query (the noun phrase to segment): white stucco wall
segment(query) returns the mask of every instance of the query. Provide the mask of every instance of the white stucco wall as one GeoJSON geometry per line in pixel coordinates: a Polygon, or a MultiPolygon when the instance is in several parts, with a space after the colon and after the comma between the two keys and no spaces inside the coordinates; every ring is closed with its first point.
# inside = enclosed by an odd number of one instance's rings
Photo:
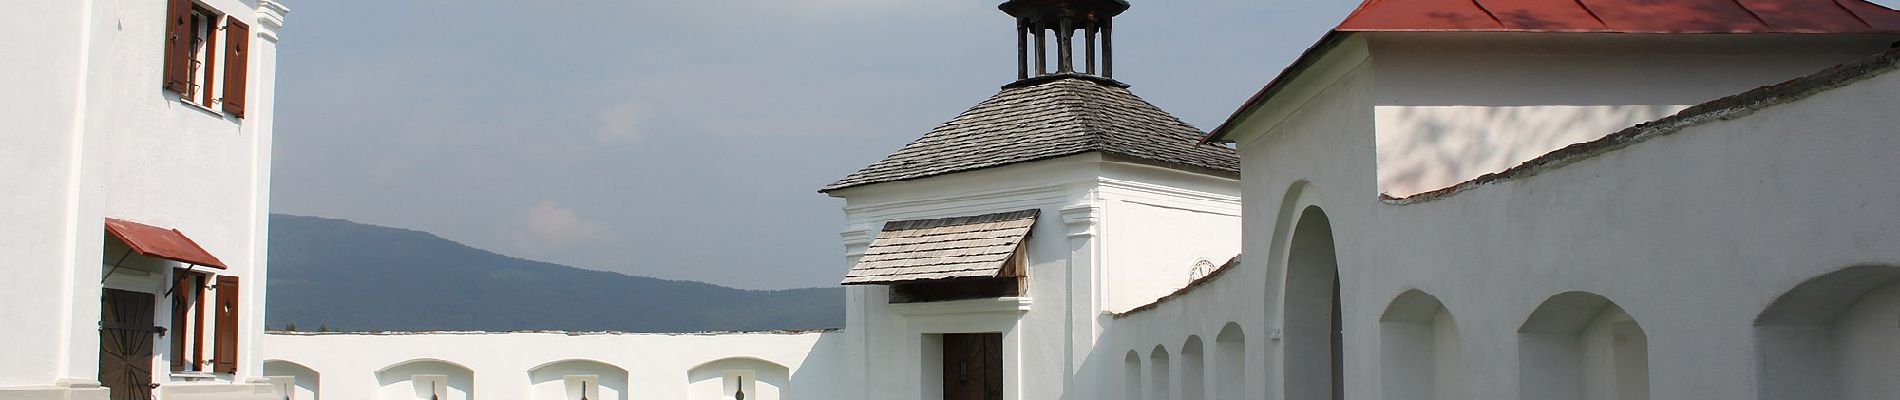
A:
{"type": "MultiPolygon", "coordinates": [[[[1900,266],[1900,211],[1882,205],[1900,201],[1900,186],[1878,184],[1900,170],[1891,157],[1900,141],[1891,131],[1900,118],[1888,111],[1900,104],[1900,74],[1889,73],[1733,120],[1717,120],[1518,179],[1484,185],[1440,199],[1413,204],[1382,203],[1375,154],[1372,93],[1367,74],[1337,71],[1288,118],[1269,124],[1242,120],[1236,135],[1243,155],[1247,256],[1240,271],[1155,309],[1125,318],[1110,327],[1114,354],[1207,333],[1197,314],[1231,313],[1242,325],[1277,337],[1287,315],[1324,310],[1287,309],[1287,241],[1298,211],[1316,205],[1329,217],[1343,293],[1345,395],[1351,399],[1382,398],[1379,316],[1398,294],[1417,289],[1435,295],[1456,319],[1459,341],[1462,345],[1464,393],[1468,398],[1519,398],[1518,332],[1534,309],[1553,296],[1575,290],[1598,294],[1620,307],[1644,331],[1645,365],[1624,363],[1635,349],[1609,346],[1615,332],[1588,333],[1584,353],[1604,355],[1586,364],[1617,365],[1613,382],[1647,377],[1649,398],[1756,398],[1762,383],[1782,378],[1758,375],[1758,362],[1797,363],[1787,370],[1841,368],[1840,377],[1887,373],[1900,366],[1889,358],[1863,357],[1760,360],[1755,322],[1769,304],[1801,283],[1853,265],[1900,266]]],[[[1254,398],[1280,399],[1311,379],[1293,379],[1294,369],[1313,366],[1285,357],[1301,346],[1289,335],[1261,354],[1251,352],[1247,374],[1265,382],[1254,398]]],[[[1861,328],[1849,321],[1831,325],[1834,337],[1894,337],[1891,313],[1882,323],[1861,328]]],[[[1878,354],[1885,346],[1839,338],[1823,350],[1878,354]]],[[[1883,305],[1878,293],[1860,301],[1883,305]]],[[[1839,312],[1819,308],[1795,314],[1839,312]]],[[[1892,391],[1873,385],[1866,393],[1892,391]]]]}
{"type": "Polygon", "coordinates": [[[1389,33],[1368,36],[1376,74],[1377,125],[1381,192],[1400,197],[1438,189],[1488,173],[1497,172],[1569,144],[1596,139],[1611,132],[1668,115],[1692,105],[1803,75],[1883,50],[1900,36],[1558,34],[1434,33],[1389,33]]]}
{"type": "Polygon", "coordinates": [[[846,371],[857,399],[931,399],[941,383],[931,379],[933,359],[941,349],[932,339],[937,334],[996,332],[1004,334],[1004,400],[1056,398],[1101,398],[1118,395],[1108,371],[1120,371],[1121,357],[1099,358],[1093,351],[1113,303],[1129,307],[1154,300],[1186,284],[1194,259],[1207,258],[1217,265],[1238,252],[1238,243],[1232,239],[1239,221],[1236,180],[1118,161],[1093,153],[909,181],[884,183],[832,193],[847,200],[845,240],[847,257],[839,275],[853,263],[886,221],[950,217],[1032,209],[1042,210],[1028,245],[1028,295],[1021,298],[903,305],[889,305],[886,286],[858,286],[848,289],[846,334],[850,348],[846,371]],[[1114,251],[1114,241],[1146,252],[1114,251]]]}
{"type": "Polygon", "coordinates": [[[1102,246],[1105,256],[1100,262],[1105,273],[1106,312],[1121,312],[1146,304],[1185,286],[1194,274],[1197,262],[1218,267],[1240,253],[1240,201],[1235,188],[1214,192],[1185,192],[1149,183],[1158,179],[1148,176],[1116,176],[1099,190],[1103,207],[1102,246]]]}
{"type": "Polygon", "coordinates": [[[1900,393],[1900,368],[1896,368],[1896,360],[1900,360],[1900,340],[1894,340],[1900,333],[1900,322],[1896,322],[1896,315],[1900,315],[1900,284],[1892,284],[1867,295],[1838,317],[1831,328],[1838,347],[1833,349],[1837,364],[1831,369],[1839,373],[1842,399],[1878,399],[1900,393]]]}
{"type": "Polygon", "coordinates": [[[306,368],[317,376],[299,376],[297,384],[311,386],[299,400],[330,399],[365,400],[415,400],[416,377],[444,376],[452,393],[473,399],[568,400],[579,396],[568,389],[566,377],[591,376],[598,387],[588,398],[598,400],[663,399],[716,400],[731,396],[730,373],[744,372],[749,400],[830,399],[844,397],[849,388],[844,385],[844,334],[836,332],[803,333],[675,334],[459,333],[326,334],[274,333],[263,336],[267,368],[293,375],[306,368]]]}
{"type": "MultiPolygon", "coordinates": [[[[1233,132],[1246,134],[1270,131],[1274,140],[1257,140],[1258,136],[1243,135],[1236,141],[1242,154],[1243,248],[1242,264],[1185,294],[1159,303],[1153,308],[1110,321],[1094,356],[1119,360],[1126,351],[1162,345],[1177,349],[1194,337],[1213,344],[1206,358],[1207,371],[1201,382],[1182,381],[1177,372],[1175,388],[1199,385],[1215,398],[1284,398],[1285,382],[1307,380],[1298,375],[1325,369],[1320,365],[1286,361],[1280,303],[1288,291],[1285,273],[1286,240],[1301,208],[1334,197],[1331,187],[1354,181],[1370,188],[1375,181],[1369,167],[1347,167],[1372,165],[1372,84],[1363,42],[1349,41],[1317,64],[1314,81],[1298,82],[1286,91],[1284,110],[1266,109],[1253,112],[1258,119],[1241,120],[1233,132]]],[[[1369,313],[1375,323],[1384,303],[1369,313]]],[[[1343,247],[1363,247],[1364,243],[1343,243],[1343,247]]]]}
{"type": "MultiPolygon", "coordinates": [[[[0,103],[10,134],[0,135],[0,168],[18,172],[0,201],[0,250],[13,255],[4,270],[10,278],[0,285],[0,301],[8,304],[0,316],[18,325],[37,329],[0,329],[0,339],[19,347],[0,368],[0,397],[37,395],[49,387],[97,384],[101,286],[151,292],[162,287],[163,278],[128,270],[105,281],[106,263],[118,261],[102,255],[117,244],[104,233],[104,218],[114,217],[181,230],[232,267],[220,274],[243,277],[239,372],[219,379],[224,385],[260,376],[254,343],[263,330],[265,218],[268,214],[271,121],[274,93],[276,32],[287,9],[271,0],[205,0],[201,4],[249,23],[256,38],[250,39],[247,118],[242,119],[181,103],[161,86],[166,2],[118,0],[82,1],[32,1],[10,6],[17,20],[0,30],[25,39],[7,42],[0,49],[33,61],[0,63],[0,77],[15,93],[0,103]]],[[[158,355],[153,368],[161,376],[155,381],[169,384],[168,340],[154,338],[158,355]]],[[[176,384],[174,398],[214,395],[219,389],[176,384]]],[[[157,312],[165,314],[170,302],[160,298],[157,312]]],[[[170,265],[147,265],[161,275],[170,265]]],[[[128,264],[154,263],[134,258],[128,264]]]]}
{"type": "Polygon", "coordinates": [[[0,388],[54,384],[61,377],[83,377],[84,367],[66,363],[81,334],[71,331],[75,319],[85,319],[70,308],[76,298],[87,296],[68,289],[75,275],[91,275],[71,269],[78,234],[71,225],[80,206],[73,199],[81,191],[77,180],[80,167],[73,156],[82,150],[84,133],[79,116],[83,101],[86,32],[89,11],[83,2],[36,1],[10,5],[16,15],[32,15],[36,18],[16,18],[0,27],[0,35],[39,40],[10,40],[0,44],[0,51],[16,55],[12,60],[31,55],[35,62],[0,62],[0,81],[20,95],[8,96],[0,110],[0,119],[9,123],[0,139],[0,168],[9,171],[5,182],[10,188],[0,195],[0,227],[0,249],[9,253],[8,279],[0,280],[0,297],[8,306],[0,309],[0,317],[17,326],[35,326],[43,329],[0,329],[0,342],[33,344],[9,353],[8,359],[21,361],[0,363],[0,388]]]}

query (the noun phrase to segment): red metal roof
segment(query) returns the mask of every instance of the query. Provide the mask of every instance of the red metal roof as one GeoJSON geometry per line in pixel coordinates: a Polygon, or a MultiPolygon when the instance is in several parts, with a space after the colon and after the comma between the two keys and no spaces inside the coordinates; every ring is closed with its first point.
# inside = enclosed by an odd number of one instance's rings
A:
{"type": "Polygon", "coordinates": [[[1496,31],[1662,33],[1900,33],[1900,12],[1862,0],[1367,0],[1337,27],[1336,31],[1496,31]]]}
{"type": "Polygon", "coordinates": [[[228,268],[223,262],[176,229],[167,229],[115,218],[106,218],[106,227],[108,232],[122,241],[134,251],[147,256],[222,269],[228,268]]]}

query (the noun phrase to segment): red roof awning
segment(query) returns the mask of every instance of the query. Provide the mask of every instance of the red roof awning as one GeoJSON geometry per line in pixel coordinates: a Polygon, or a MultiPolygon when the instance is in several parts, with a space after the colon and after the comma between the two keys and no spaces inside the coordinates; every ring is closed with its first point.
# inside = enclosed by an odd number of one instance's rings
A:
{"type": "Polygon", "coordinates": [[[136,252],[142,255],[221,269],[228,268],[225,264],[178,230],[162,228],[130,221],[106,217],[106,230],[136,252]]]}

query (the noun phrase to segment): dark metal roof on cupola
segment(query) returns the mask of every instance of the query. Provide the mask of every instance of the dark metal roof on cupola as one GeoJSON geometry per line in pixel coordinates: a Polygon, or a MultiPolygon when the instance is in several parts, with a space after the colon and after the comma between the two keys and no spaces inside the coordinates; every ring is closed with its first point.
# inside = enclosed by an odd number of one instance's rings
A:
{"type": "Polygon", "coordinates": [[[891,155],[819,190],[826,192],[879,183],[909,180],[1096,152],[1121,160],[1225,177],[1238,176],[1238,155],[1225,145],[1200,143],[1205,133],[1133,94],[1127,85],[1112,79],[1112,18],[1129,7],[1122,0],[1011,0],[998,7],[1018,20],[1018,81],[1005,86],[1001,91],[891,155]],[[1075,69],[1072,42],[1078,30],[1084,36],[1083,69],[1075,69]],[[1054,36],[1055,69],[1049,70],[1048,36],[1054,36]]]}

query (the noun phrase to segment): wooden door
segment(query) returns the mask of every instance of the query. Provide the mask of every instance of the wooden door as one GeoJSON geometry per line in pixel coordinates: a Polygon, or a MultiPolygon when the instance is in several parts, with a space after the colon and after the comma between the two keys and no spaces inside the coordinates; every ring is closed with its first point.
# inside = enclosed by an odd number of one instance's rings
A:
{"type": "Polygon", "coordinates": [[[99,381],[110,390],[111,400],[150,400],[152,391],[153,335],[160,331],[154,324],[155,295],[148,293],[104,289],[100,329],[101,339],[99,381]]]}
{"type": "Polygon", "coordinates": [[[944,400],[1003,400],[1002,333],[981,333],[976,334],[946,334],[942,336],[944,400]]]}

